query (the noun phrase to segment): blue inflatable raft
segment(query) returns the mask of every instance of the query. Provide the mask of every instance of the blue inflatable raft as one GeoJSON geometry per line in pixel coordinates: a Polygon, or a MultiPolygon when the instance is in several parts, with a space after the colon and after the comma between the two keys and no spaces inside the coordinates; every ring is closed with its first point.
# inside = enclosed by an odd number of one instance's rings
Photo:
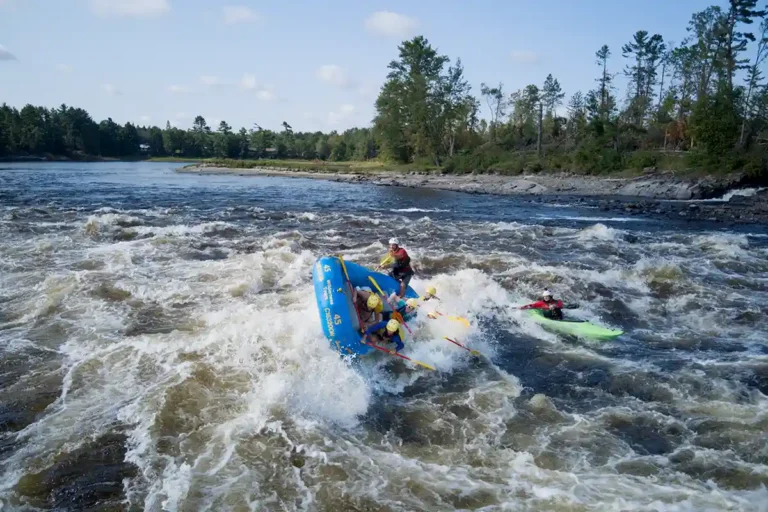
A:
{"type": "MultiPolygon", "coordinates": [[[[380,288],[388,296],[399,290],[400,283],[388,275],[372,271],[361,265],[352,262],[344,261],[349,280],[345,274],[340,257],[325,256],[318,259],[313,268],[313,279],[320,319],[324,333],[333,348],[343,355],[364,355],[375,349],[367,345],[360,343],[361,335],[358,316],[352,301],[352,287],[367,287],[376,291],[369,277],[373,277],[380,288]]],[[[409,286],[405,294],[407,298],[418,298],[418,294],[409,286]]]]}

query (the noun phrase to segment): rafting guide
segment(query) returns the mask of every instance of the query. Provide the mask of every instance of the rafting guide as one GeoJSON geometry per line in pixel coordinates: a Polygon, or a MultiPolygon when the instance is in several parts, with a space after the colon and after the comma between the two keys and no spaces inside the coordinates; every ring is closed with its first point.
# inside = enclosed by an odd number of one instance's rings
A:
{"type": "Polygon", "coordinates": [[[400,284],[398,295],[400,298],[404,297],[406,288],[407,288],[414,273],[414,271],[411,265],[411,260],[406,250],[400,246],[398,238],[391,238],[389,241],[389,249],[388,254],[376,270],[386,268],[390,268],[390,276],[397,280],[400,284]]]}

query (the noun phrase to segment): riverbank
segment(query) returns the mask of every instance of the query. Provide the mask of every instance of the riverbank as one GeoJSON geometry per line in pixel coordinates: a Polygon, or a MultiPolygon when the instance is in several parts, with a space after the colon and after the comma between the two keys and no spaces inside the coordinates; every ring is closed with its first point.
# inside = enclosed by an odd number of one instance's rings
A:
{"type": "Polygon", "coordinates": [[[610,178],[561,174],[541,174],[512,177],[486,174],[472,175],[453,175],[433,173],[359,172],[331,172],[271,167],[247,168],[231,168],[197,164],[178,168],[177,172],[199,174],[233,174],[243,176],[269,176],[316,179],[352,183],[365,183],[380,186],[395,186],[455,191],[474,194],[525,195],[541,198],[564,197],[589,202],[604,211],[621,211],[632,214],[644,214],[731,223],[768,223],[768,195],[763,191],[750,197],[735,194],[728,200],[706,201],[723,197],[728,193],[743,187],[747,182],[744,176],[735,174],[721,177],[686,178],[663,172],[649,172],[640,176],[610,178]]]}
{"type": "Polygon", "coordinates": [[[600,177],[566,174],[543,173],[514,177],[491,174],[469,174],[459,175],[429,172],[405,172],[389,171],[347,172],[275,167],[235,168],[204,164],[196,164],[180,168],[178,172],[202,174],[227,174],[307,178],[371,184],[385,186],[399,186],[417,188],[428,188],[473,193],[504,195],[564,195],[587,196],[614,196],[680,200],[707,199],[719,196],[740,185],[743,180],[742,175],[696,178],[679,178],[673,173],[648,173],[640,176],[622,177],[600,177]]]}

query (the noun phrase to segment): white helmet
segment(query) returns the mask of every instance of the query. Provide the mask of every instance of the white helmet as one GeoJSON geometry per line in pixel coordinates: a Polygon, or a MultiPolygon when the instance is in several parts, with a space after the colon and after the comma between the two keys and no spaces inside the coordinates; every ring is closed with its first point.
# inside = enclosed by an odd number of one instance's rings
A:
{"type": "Polygon", "coordinates": [[[398,245],[399,247],[399,240],[396,238],[394,237],[389,239],[389,245],[398,245]]]}
{"type": "Polygon", "coordinates": [[[552,297],[552,293],[548,290],[544,290],[542,297],[552,297]]]}

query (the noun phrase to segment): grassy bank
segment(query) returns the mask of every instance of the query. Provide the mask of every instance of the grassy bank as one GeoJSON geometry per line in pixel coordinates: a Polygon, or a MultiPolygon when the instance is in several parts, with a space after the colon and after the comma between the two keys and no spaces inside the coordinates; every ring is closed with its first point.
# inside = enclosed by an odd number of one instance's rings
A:
{"type": "Polygon", "coordinates": [[[348,173],[361,174],[375,172],[398,172],[425,171],[439,171],[440,169],[436,167],[397,164],[374,160],[360,161],[333,162],[317,160],[310,161],[306,160],[285,160],[267,159],[255,160],[247,159],[243,160],[237,159],[203,159],[194,161],[205,166],[239,169],[276,168],[291,170],[336,173],[348,173]]]}
{"type": "Polygon", "coordinates": [[[151,162],[157,162],[180,163],[197,163],[205,161],[205,159],[197,158],[172,157],[171,157],[153,157],[146,160],[146,161],[151,162]]]}
{"type": "Polygon", "coordinates": [[[152,161],[165,161],[190,162],[196,165],[237,169],[275,168],[299,171],[364,174],[382,172],[405,173],[412,172],[457,174],[492,174],[510,176],[529,174],[559,173],[566,172],[582,175],[599,175],[609,177],[631,177],[653,172],[674,172],[677,176],[698,177],[709,175],[725,175],[744,168],[731,162],[720,165],[695,165],[690,154],[639,151],[622,157],[609,153],[589,158],[585,155],[571,154],[552,154],[538,158],[534,152],[501,152],[491,148],[486,151],[480,151],[464,155],[458,155],[446,161],[439,167],[426,162],[403,164],[377,160],[359,161],[345,161],[254,159],[155,159],[152,161]]]}

